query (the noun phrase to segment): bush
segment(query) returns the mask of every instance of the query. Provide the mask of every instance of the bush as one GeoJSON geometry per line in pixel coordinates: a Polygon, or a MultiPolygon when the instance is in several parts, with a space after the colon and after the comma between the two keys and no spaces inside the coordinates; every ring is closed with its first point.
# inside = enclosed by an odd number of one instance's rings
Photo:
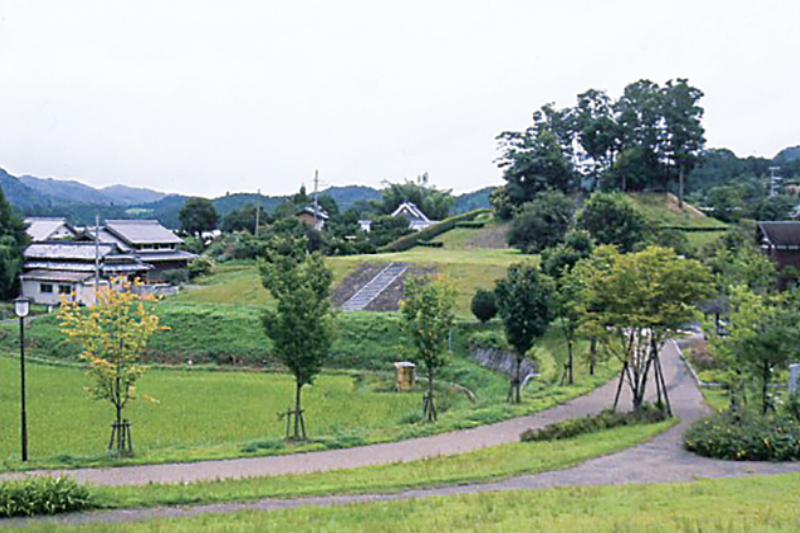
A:
{"type": "Polygon", "coordinates": [[[661,422],[667,418],[667,414],[663,409],[650,405],[645,405],[641,410],[628,412],[619,412],[609,409],[604,410],[595,415],[572,419],[548,425],[543,428],[527,430],[521,434],[521,441],[525,442],[558,440],[572,438],[582,434],[596,432],[617,427],[661,422]]]}
{"type": "Polygon", "coordinates": [[[40,514],[55,514],[86,509],[92,505],[91,496],[87,488],[78,484],[74,479],[67,477],[40,477],[36,476],[14,481],[6,481],[0,482],[0,517],[29,516],[40,514]]]}
{"type": "Polygon", "coordinates": [[[203,276],[211,274],[216,266],[214,261],[211,257],[204,255],[197,257],[190,262],[188,266],[188,270],[189,278],[193,279],[194,278],[203,275],[203,276]]]}
{"type": "Polygon", "coordinates": [[[684,448],[703,456],[726,460],[783,461],[800,461],[800,424],[786,416],[765,417],[747,413],[737,416],[727,411],[695,422],[684,435],[684,448]]]}
{"type": "Polygon", "coordinates": [[[503,332],[501,331],[491,330],[489,331],[476,331],[470,335],[470,348],[498,349],[507,350],[511,350],[503,332]]]}
{"type": "Polygon", "coordinates": [[[498,311],[494,292],[486,289],[478,289],[473,297],[471,304],[471,310],[473,314],[480,322],[485,323],[492,319],[496,315],[498,311]]]}
{"type": "Polygon", "coordinates": [[[162,275],[163,276],[163,280],[171,285],[176,285],[176,286],[189,281],[189,274],[188,270],[184,269],[173,269],[169,270],[165,270],[162,275]]]}
{"type": "Polygon", "coordinates": [[[399,252],[407,250],[415,246],[421,241],[430,240],[455,227],[460,223],[466,221],[470,221],[483,214],[492,210],[484,208],[451,217],[424,229],[402,237],[383,246],[378,249],[378,253],[395,252],[399,252]]]}

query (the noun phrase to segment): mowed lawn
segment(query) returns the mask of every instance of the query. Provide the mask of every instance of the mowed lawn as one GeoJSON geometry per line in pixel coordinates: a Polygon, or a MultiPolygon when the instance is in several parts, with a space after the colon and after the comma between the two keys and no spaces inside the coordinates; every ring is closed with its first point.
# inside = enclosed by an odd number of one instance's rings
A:
{"type": "MultiPolygon", "coordinates": [[[[139,461],[152,462],[241,455],[243,447],[252,441],[267,442],[276,441],[284,436],[285,424],[277,417],[294,403],[294,381],[289,375],[271,373],[179,371],[151,370],[140,380],[139,391],[155,398],[157,403],[141,398],[131,402],[124,412],[124,417],[131,419],[134,447],[139,461]]],[[[68,465],[74,461],[85,464],[104,459],[114,413],[111,403],[92,399],[83,389],[90,382],[79,368],[29,364],[27,370],[27,395],[31,465],[56,463],[68,465]]],[[[378,393],[364,387],[356,387],[352,376],[324,374],[318,377],[314,385],[304,388],[307,427],[311,437],[346,435],[355,428],[365,432],[399,424],[403,418],[419,409],[420,400],[417,394],[378,393]]],[[[0,458],[7,467],[19,466],[19,359],[0,355],[0,458]]]]}
{"type": "MultiPolygon", "coordinates": [[[[505,275],[509,265],[522,262],[538,262],[538,256],[523,255],[518,250],[502,249],[485,249],[416,247],[406,252],[334,257],[326,257],[326,263],[334,274],[334,286],[365,262],[377,263],[404,262],[424,267],[433,267],[438,272],[448,275],[458,290],[457,313],[462,316],[469,316],[471,300],[476,288],[493,288],[495,280],[505,275]]],[[[169,300],[178,303],[204,303],[266,305],[273,301],[268,292],[263,288],[256,261],[237,261],[218,265],[214,275],[201,279],[190,288],[169,300]]]]}

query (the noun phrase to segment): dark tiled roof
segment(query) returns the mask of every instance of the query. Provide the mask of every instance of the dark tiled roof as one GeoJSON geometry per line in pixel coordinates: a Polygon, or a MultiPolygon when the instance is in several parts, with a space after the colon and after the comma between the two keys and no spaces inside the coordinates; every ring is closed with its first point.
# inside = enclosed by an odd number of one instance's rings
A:
{"type": "Polygon", "coordinates": [[[107,220],[105,225],[111,233],[132,245],[159,244],[178,244],[184,242],[180,238],[160,224],[157,220],[107,220]]]}
{"type": "Polygon", "coordinates": [[[778,248],[796,248],[800,247],[800,222],[785,221],[779,222],[759,222],[758,225],[760,230],[762,245],[778,248]]]}

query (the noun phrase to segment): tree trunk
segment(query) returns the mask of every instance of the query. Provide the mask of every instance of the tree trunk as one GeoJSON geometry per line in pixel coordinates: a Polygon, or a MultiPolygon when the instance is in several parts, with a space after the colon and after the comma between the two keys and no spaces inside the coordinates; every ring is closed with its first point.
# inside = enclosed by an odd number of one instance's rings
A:
{"type": "Polygon", "coordinates": [[[432,365],[428,365],[428,387],[427,398],[425,402],[424,414],[427,422],[433,422],[437,419],[434,402],[434,369],[432,365]]]}
{"type": "Polygon", "coordinates": [[[574,378],[573,371],[574,367],[573,348],[573,343],[571,339],[568,342],[568,384],[570,385],[574,384],[574,378]]]}
{"type": "Polygon", "coordinates": [[[679,169],[679,193],[678,197],[679,203],[679,208],[682,209],[683,207],[684,185],[684,171],[681,166],[679,169]]]}
{"type": "Polygon", "coordinates": [[[300,434],[299,430],[300,428],[300,421],[302,416],[301,405],[301,396],[302,384],[299,378],[296,383],[296,402],[295,406],[294,427],[294,439],[300,439],[300,434]]]}
{"type": "Polygon", "coordinates": [[[596,357],[596,347],[597,343],[596,338],[593,334],[590,338],[590,375],[593,376],[595,375],[596,357]]]}
{"type": "Polygon", "coordinates": [[[116,414],[116,422],[117,454],[122,456],[124,441],[123,441],[121,411],[122,411],[122,401],[120,388],[121,384],[121,380],[119,376],[116,376],[116,396],[115,400],[116,414]]]}
{"type": "Polygon", "coordinates": [[[770,363],[764,362],[762,378],[762,414],[766,415],[769,407],[768,400],[768,385],[770,381],[771,376],[771,372],[769,364],[770,363]]]}

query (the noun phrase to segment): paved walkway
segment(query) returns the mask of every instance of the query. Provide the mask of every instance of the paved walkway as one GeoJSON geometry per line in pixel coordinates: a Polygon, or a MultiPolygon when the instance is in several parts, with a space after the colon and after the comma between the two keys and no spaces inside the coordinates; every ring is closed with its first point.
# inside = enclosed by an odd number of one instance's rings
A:
{"type": "MultiPolygon", "coordinates": [[[[394,500],[491,491],[533,489],[558,486],[687,482],[703,478],[715,478],[800,472],[800,463],[744,463],[706,459],[687,452],[681,446],[682,433],[691,422],[708,412],[698,389],[680,359],[680,352],[674,342],[669,342],[663,353],[662,361],[673,410],[682,419],[679,424],[648,442],[614,454],[590,460],[569,469],[517,477],[494,483],[465,485],[388,494],[281,499],[270,498],[248,503],[207,505],[184,508],[177,507],[85,513],[40,519],[57,523],[120,522],[160,517],[186,517],[209,513],[276,509],[312,505],[329,505],[360,502],[394,500]]],[[[518,440],[520,431],[532,427],[540,427],[564,418],[596,412],[612,403],[616,385],[615,380],[590,394],[539,414],[479,428],[397,443],[305,455],[208,462],[184,465],[165,465],[77,471],[70,473],[81,479],[104,484],[123,484],[231,477],[254,476],[352,467],[383,462],[413,460],[432,455],[461,453],[478,448],[518,440]]],[[[25,525],[26,520],[7,520],[0,523],[11,525],[25,525]]]]}

